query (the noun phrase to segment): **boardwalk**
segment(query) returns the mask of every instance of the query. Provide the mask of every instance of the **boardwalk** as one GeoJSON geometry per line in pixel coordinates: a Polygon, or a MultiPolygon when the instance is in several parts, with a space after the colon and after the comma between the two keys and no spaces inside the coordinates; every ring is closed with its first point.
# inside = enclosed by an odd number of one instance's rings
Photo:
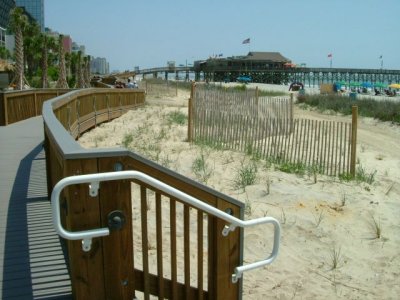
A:
{"type": "Polygon", "coordinates": [[[43,138],[42,117],[37,117],[4,127],[0,127],[0,299],[71,299],[71,287],[63,249],[59,239],[52,227],[50,203],[48,199],[46,184],[45,158],[42,146],[43,138]]]}

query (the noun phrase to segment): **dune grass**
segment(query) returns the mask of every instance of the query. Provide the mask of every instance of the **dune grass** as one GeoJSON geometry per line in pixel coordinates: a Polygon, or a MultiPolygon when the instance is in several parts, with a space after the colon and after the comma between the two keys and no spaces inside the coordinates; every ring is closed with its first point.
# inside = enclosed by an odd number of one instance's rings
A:
{"type": "Polygon", "coordinates": [[[306,95],[301,98],[301,102],[317,108],[321,112],[329,110],[337,112],[346,115],[350,115],[352,112],[352,105],[358,105],[358,112],[360,116],[375,118],[381,121],[388,121],[400,125],[400,101],[394,101],[384,100],[380,101],[373,99],[363,99],[351,100],[348,96],[330,95],[306,95]]]}

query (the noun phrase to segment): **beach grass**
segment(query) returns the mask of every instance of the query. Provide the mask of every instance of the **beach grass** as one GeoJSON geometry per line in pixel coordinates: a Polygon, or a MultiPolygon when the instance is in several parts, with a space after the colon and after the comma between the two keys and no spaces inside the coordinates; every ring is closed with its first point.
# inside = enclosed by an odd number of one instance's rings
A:
{"type": "Polygon", "coordinates": [[[304,95],[301,102],[316,108],[321,112],[332,111],[340,113],[344,115],[351,115],[353,105],[358,105],[358,112],[360,116],[374,118],[383,121],[388,121],[396,124],[400,124],[400,102],[396,101],[368,99],[352,100],[347,96],[333,95],[304,95]]]}
{"type": "Polygon", "coordinates": [[[253,162],[246,163],[242,161],[239,169],[237,169],[237,173],[235,178],[234,181],[234,187],[237,189],[243,188],[243,189],[247,186],[254,184],[256,180],[257,176],[257,167],[255,163],[253,162]]]}

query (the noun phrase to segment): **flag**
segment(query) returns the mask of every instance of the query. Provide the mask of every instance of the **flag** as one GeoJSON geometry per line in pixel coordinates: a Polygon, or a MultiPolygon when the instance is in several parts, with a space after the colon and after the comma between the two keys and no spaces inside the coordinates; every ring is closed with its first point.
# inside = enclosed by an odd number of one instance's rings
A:
{"type": "Polygon", "coordinates": [[[332,53],[329,53],[328,56],[328,58],[332,58],[332,53]]]}
{"type": "Polygon", "coordinates": [[[383,55],[380,55],[379,59],[382,59],[383,57],[383,55]]]}
{"type": "Polygon", "coordinates": [[[217,56],[222,57],[223,57],[223,54],[221,53],[217,56]]]}
{"type": "Polygon", "coordinates": [[[242,43],[242,44],[246,44],[250,43],[250,38],[245,39],[242,43]]]}

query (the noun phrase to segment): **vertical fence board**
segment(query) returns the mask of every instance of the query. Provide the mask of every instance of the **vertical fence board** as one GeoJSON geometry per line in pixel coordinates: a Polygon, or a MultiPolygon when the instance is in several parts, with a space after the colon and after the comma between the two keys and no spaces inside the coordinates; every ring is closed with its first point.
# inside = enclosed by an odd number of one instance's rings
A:
{"type": "Polygon", "coordinates": [[[158,291],[159,299],[164,299],[164,284],[163,261],[163,254],[162,231],[162,215],[161,198],[161,194],[157,192],[155,198],[156,196],[156,229],[157,251],[157,264],[158,286],[158,291]]]}
{"type": "MultiPolygon", "coordinates": [[[[101,215],[102,227],[108,227],[108,216],[110,212],[118,210],[124,213],[125,219],[125,224],[121,230],[111,230],[110,235],[103,238],[103,245],[104,267],[107,271],[104,275],[105,293],[107,299],[132,299],[135,295],[134,291],[135,287],[133,273],[133,257],[132,253],[133,249],[132,214],[131,191],[131,184],[129,180],[121,180],[117,181],[109,181],[100,183],[99,195],[101,208],[101,215]]],[[[121,158],[101,158],[98,160],[99,172],[110,172],[114,170],[114,163],[120,163],[121,158]]]]}
{"type": "Polygon", "coordinates": [[[176,200],[172,198],[170,198],[170,244],[171,250],[170,248],[171,254],[171,279],[172,289],[172,299],[177,299],[178,294],[177,283],[177,262],[176,229],[176,200]]]}
{"type": "Polygon", "coordinates": [[[149,282],[149,266],[148,245],[149,247],[148,240],[148,235],[147,212],[147,191],[144,186],[140,186],[141,213],[141,228],[142,234],[141,232],[142,244],[143,271],[144,281],[144,299],[149,300],[150,285],[149,282]]]}
{"type": "Polygon", "coordinates": [[[203,269],[203,237],[203,212],[200,210],[198,210],[197,217],[197,274],[198,298],[199,300],[203,299],[204,295],[203,288],[204,288],[203,279],[204,274],[203,269]]]}
{"type": "Polygon", "coordinates": [[[190,247],[190,220],[189,207],[188,205],[184,205],[184,277],[185,291],[185,295],[187,299],[190,298],[190,252],[191,254],[190,247]]]}
{"type": "MultiPolygon", "coordinates": [[[[103,266],[102,238],[95,238],[92,242],[92,246],[91,251],[85,253],[82,249],[82,241],[78,240],[72,241],[68,239],[68,249],[70,272],[73,295],[74,299],[106,299],[106,293],[104,285],[105,276],[103,266]]],[[[100,214],[100,207],[98,197],[93,198],[89,196],[87,183],[66,187],[66,196],[68,211],[66,218],[66,229],[72,231],[86,230],[101,227],[100,214]]],[[[84,174],[97,173],[97,159],[85,159],[80,160],[68,160],[64,169],[64,177],[80,174],[84,174]]]]}

